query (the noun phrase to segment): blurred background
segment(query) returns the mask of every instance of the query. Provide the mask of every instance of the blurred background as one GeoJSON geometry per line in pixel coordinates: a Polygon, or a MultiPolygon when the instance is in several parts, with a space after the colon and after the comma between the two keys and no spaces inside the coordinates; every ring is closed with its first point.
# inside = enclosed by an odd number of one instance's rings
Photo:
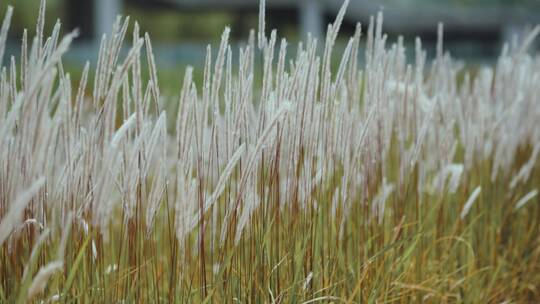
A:
{"type": "MultiPolygon", "coordinates": [[[[58,18],[62,20],[64,33],[75,28],[80,30],[81,35],[65,59],[66,64],[73,67],[72,73],[77,74],[77,68],[87,60],[95,63],[98,42],[103,32],[109,32],[117,15],[130,16],[132,21],[138,21],[143,32],[150,32],[162,79],[174,79],[171,87],[176,88],[183,74],[183,67],[190,63],[199,71],[203,63],[207,43],[217,45],[225,25],[231,27],[233,44],[244,44],[250,29],[257,28],[259,0],[48,0],[46,28],[49,32],[58,18]]],[[[403,36],[406,44],[413,46],[415,36],[420,37],[430,57],[434,54],[437,26],[437,22],[444,22],[445,47],[453,56],[464,60],[471,66],[493,62],[499,53],[503,43],[522,36],[524,30],[540,23],[540,0],[351,0],[349,5],[338,48],[342,48],[353,31],[356,22],[361,22],[366,30],[370,17],[380,11],[384,12],[384,31],[389,34],[389,41],[393,43],[399,34],[403,36]]],[[[277,28],[280,37],[285,37],[292,43],[304,37],[309,32],[322,38],[327,24],[333,21],[343,0],[267,0],[267,28],[277,28]]],[[[15,6],[15,10],[9,35],[7,54],[18,54],[20,41],[24,27],[33,33],[40,0],[3,0],[0,5],[0,14],[4,16],[7,5],[15,6]]],[[[412,49],[408,48],[408,55],[412,57],[412,49]]]]}

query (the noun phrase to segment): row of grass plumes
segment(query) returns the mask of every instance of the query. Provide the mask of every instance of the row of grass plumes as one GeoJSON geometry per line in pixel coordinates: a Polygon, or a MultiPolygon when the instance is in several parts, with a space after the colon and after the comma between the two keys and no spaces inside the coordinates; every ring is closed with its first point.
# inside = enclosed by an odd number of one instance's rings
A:
{"type": "MultiPolygon", "coordinates": [[[[342,54],[333,52],[347,2],[321,42],[312,36],[295,48],[293,57],[285,39],[279,40],[277,31],[265,31],[263,0],[259,28],[239,50],[232,50],[226,28],[215,57],[208,46],[202,86],[195,85],[188,67],[177,101],[161,96],[149,34],[141,35],[135,22],[131,39],[126,38],[130,19],[119,17],[111,33],[103,36],[96,65],[85,65],[80,82],[75,84],[63,69],[62,58],[77,33],[60,36],[60,22],[45,39],[43,2],[33,40],[25,30],[19,58],[11,57],[0,76],[0,301],[89,302],[181,302],[188,301],[239,302],[464,302],[529,301],[540,299],[540,210],[537,197],[540,173],[536,163],[540,149],[540,58],[527,52],[540,28],[536,28],[519,44],[505,45],[495,67],[483,67],[473,77],[443,49],[441,25],[435,59],[426,63],[426,53],[417,39],[413,62],[408,62],[402,38],[390,44],[382,30],[382,14],[371,19],[366,32],[359,24],[342,54]],[[125,44],[131,45],[127,55],[121,56],[125,44]],[[363,53],[360,40],[366,40],[363,53]]],[[[12,9],[7,10],[0,36],[0,58],[2,62],[12,9]]]]}

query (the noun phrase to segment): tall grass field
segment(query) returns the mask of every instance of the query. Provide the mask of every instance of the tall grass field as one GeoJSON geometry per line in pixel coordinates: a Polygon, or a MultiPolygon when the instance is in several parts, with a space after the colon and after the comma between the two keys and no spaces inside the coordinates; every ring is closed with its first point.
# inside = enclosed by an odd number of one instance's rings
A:
{"type": "Polygon", "coordinates": [[[44,32],[45,5],[43,0],[35,30],[23,32],[20,55],[3,59],[12,11],[9,7],[0,30],[0,62],[7,63],[0,69],[0,303],[540,303],[540,166],[540,56],[529,51],[540,28],[533,28],[525,38],[504,46],[497,62],[470,75],[464,65],[444,50],[441,25],[435,58],[429,61],[419,39],[414,50],[406,50],[402,38],[390,42],[382,31],[382,13],[357,28],[343,52],[333,51],[348,0],[321,41],[311,37],[293,47],[265,26],[265,5],[261,2],[259,27],[241,48],[231,48],[228,28],[224,30],[219,48],[209,48],[202,83],[194,83],[192,68],[187,68],[174,102],[161,94],[150,36],[140,33],[138,25],[119,17],[111,33],[103,36],[97,62],[84,66],[81,80],[73,81],[61,62],[77,33],[62,36],[59,22],[50,34],[44,32]]]}

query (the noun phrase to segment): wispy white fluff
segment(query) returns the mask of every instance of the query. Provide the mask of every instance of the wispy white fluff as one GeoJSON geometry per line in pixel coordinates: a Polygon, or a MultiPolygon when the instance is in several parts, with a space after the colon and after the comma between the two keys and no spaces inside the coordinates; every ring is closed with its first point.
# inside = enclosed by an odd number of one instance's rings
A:
{"type": "Polygon", "coordinates": [[[50,231],[49,229],[45,229],[39,236],[37,240],[33,245],[29,260],[27,261],[30,261],[26,264],[24,269],[22,278],[24,279],[27,277],[28,273],[29,272],[33,262],[37,257],[37,256],[40,251],[41,247],[45,242],[49,236],[50,235],[50,231]]]}
{"type": "Polygon", "coordinates": [[[27,297],[27,301],[32,299],[39,294],[43,292],[49,279],[53,274],[62,269],[63,265],[63,261],[54,261],[49,263],[40,269],[34,278],[28,290],[27,297]]]}
{"type": "Polygon", "coordinates": [[[306,290],[307,290],[307,289],[313,278],[313,272],[309,272],[309,273],[305,279],[304,281],[303,288],[301,289],[306,290]]]}
{"type": "Polygon", "coordinates": [[[15,201],[11,206],[11,207],[0,223],[0,247],[12,231],[21,221],[22,212],[30,201],[38,192],[42,188],[45,183],[45,177],[40,177],[25,191],[18,195],[17,199],[15,201]]]}
{"type": "Polygon", "coordinates": [[[252,183],[249,188],[245,198],[243,207],[242,212],[238,221],[235,237],[235,244],[237,245],[241,238],[243,232],[251,216],[252,212],[257,209],[260,203],[260,198],[255,189],[255,185],[256,184],[252,183]]]}
{"type": "Polygon", "coordinates": [[[460,181],[464,168],[463,164],[449,164],[440,170],[433,180],[433,186],[438,192],[442,191],[442,190],[448,180],[448,189],[449,193],[455,193],[459,185],[460,181]]]}
{"type": "Polygon", "coordinates": [[[208,199],[205,204],[205,211],[207,211],[217,200],[222,193],[225,188],[226,184],[230,177],[233,172],[233,170],[245,151],[245,146],[246,145],[242,144],[233,155],[229,161],[229,162],[223,171],[215,188],[213,193],[208,199]]]}
{"type": "Polygon", "coordinates": [[[115,133],[113,137],[111,142],[111,146],[112,148],[116,148],[123,137],[128,131],[130,127],[134,124],[136,116],[135,114],[132,114],[120,127],[115,133]]]}
{"type": "Polygon", "coordinates": [[[12,6],[8,6],[3,20],[1,29],[0,30],[0,63],[3,62],[3,58],[6,45],[7,34],[11,23],[11,19],[13,12],[13,8],[12,6]]]}
{"type": "Polygon", "coordinates": [[[473,205],[476,200],[480,194],[481,192],[481,188],[479,185],[472,193],[466,202],[464,206],[460,215],[460,216],[462,220],[466,217],[473,205]]]}
{"type": "Polygon", "coordinates": [[[378,223],[381,224],[384,217],[385,208],[386,202],[388,198],[392,193],[394,191],[395,187],[393,184],[389,184],[385,178],[383,182],[382,186],[377,195],[374,199],[372,203],[372,214],[378,217],[378,223]]]}
{"type": "Polygon", "coordinates": [[[457,191],[464,168],[462,164],[452,164],[448,166],[448,169],[450,173],[449,190],[450,193],[454,193],[457,191]]]}
{"type": "Polygon", "coordinates": [[[540,143],[539,143],[534,146],[531,156],[527,162],[521,167],[517,175],[515,175],[510,183],[510,188],[513,189],[520,182],[526,181],[529,177],[531,172],[535,165],[539,154],[540,152],[540,143]]]}
{"type": "Polygon", "coordinates": [[[265,13],[266,13],[265,9],[266,5],[265,0],[261,0],[259,3],[259,19],[258,40],[258,45],[259,49],[261,49],[265,46],[266,42],[265,29],[265,13]]]}
{"type": "Polygon", "coordinates": [[[524,205],[530,201],[535,197],[538,195],[538,190],[536,189],[534,190],[533,190],[524,196],[519,200],[516,203],[514,209],[516,211],[523,207],[524,205]]]}

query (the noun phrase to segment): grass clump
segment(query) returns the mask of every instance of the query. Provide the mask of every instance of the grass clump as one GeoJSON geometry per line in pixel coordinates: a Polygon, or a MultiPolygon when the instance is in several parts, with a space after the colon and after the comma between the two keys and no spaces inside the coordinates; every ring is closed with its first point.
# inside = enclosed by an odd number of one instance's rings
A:
{"type": "MultiPolygon", "coordinates": [[[[187,68],[176,106],[167,105],[160,92],[149,35],[141,36],[136,23],[131,39],[127,38],[128,19],[119,19],[111,34],[103,37],[96,66],[85,65],[80,82],[74,87],[61,62],[75,34],[60,37],[59,23],[47,39],[43,33],[44,5],[40,11],[35,39],[24,33],[19,62],[12,57],[0,76],[0,302],[254,302],[437,303],[534,302],[540,300],[540,208],[537,194],[540,177],[537,160],[540,149],[540,106],[538,88],[540,81],[540,57],[526,53],[539,29],[532,31],[522,44],[505,46],[495,67],[481,67],[474,79],[463,73],[463,67],[443,51],[441,26],[436,59],[429,64],[418,40],[415,63],[407,63],[402,39],[389,46],[382,31],[382,14],[371,20],[366,32],[366,52],[360,55],[359,42],[363,35],[360,25],[342,55],[332,53],[346,6],[341,10],[322,43],[312,37],[298,45],[295,58],[287,58],[287,41],[278,39],[277,31],[265,32],[263,1],[259,29],[239,51],[230,49],[226,28],[215,58],[209,47],[202,86],[192,81],[193,68],[187,68]],[[132,48],[125,57],[120,56],[120,47],[130,39],[132,48]],[[254,75],[257,60],[262,60],[261,75],[254,75]],[[331,67],[333,56],[342,58],[338,67],[331,67]],[[93,84],[87,81],[91,69],[96,71],[93,84]],[[359,56],[365,56],[365,64],[359,65],[359,56]],[[148,80],[140,76],[147,69],[148,80]]],[[[9,9],[2,27],[0,47],[3,51],[11,13],[9,9]]]]}

